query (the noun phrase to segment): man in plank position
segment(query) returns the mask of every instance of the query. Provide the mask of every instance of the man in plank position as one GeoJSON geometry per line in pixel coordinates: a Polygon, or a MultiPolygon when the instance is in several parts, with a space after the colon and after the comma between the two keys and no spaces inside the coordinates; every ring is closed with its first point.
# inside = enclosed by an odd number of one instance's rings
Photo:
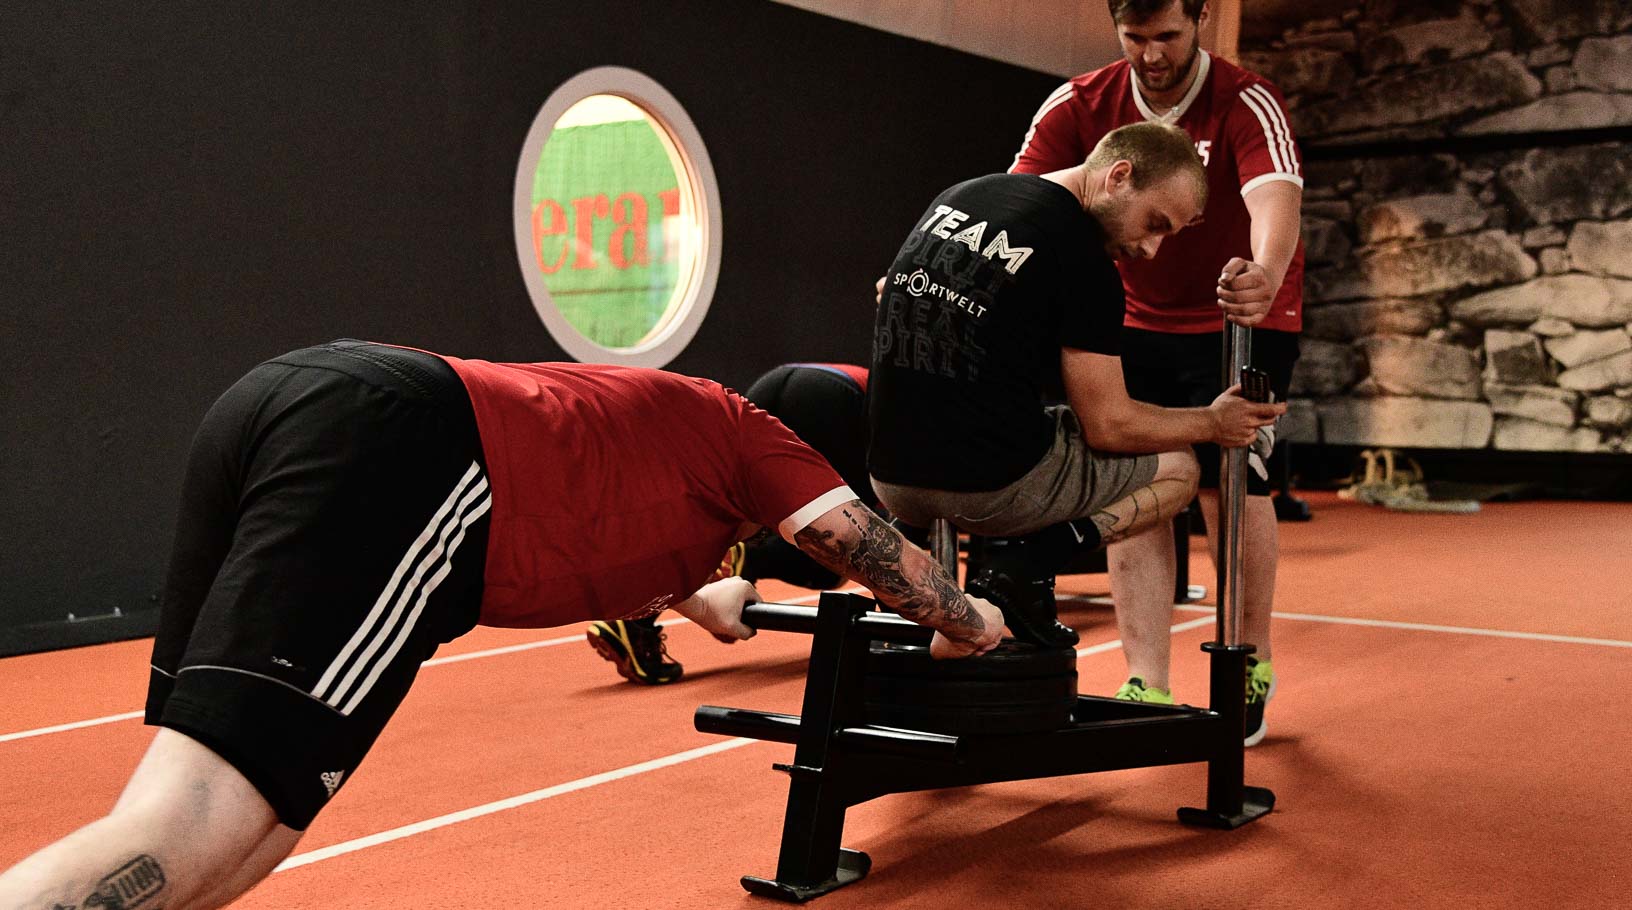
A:
{"type": "MultiPolygon", "coordinates": [[[[749,385],[742,396],[780,421],[820,454],[867,507],[876,511],[878,506],[866,473],[866,388],[868,369],[853,364],[789,363],[772,368],[749,385]]],[[[659,613],[640,618],[600,620],[590,623],[585,636],[595,651],[613,663],[625,680],[646,685],[662,685],[680,680],[684,667],[667,653],[666,634],[658,623],[659,613]]],[[[739,576],[753,582],[772,578],[814,590],[834,589],[843,577],[815,561],[767,528],[730,547],[714,577],[739,576]]]]}
{"type": "Polygon", "coordinates": [[[1078,635],[1056,619],[1053,576],[1079,552],[1129,537],[1169,519],[1194,495],[1199,472],[1191,443],[1244,446],[1285,407],[1247,402],[1232,386],[1203,407],[1169,408],[1136,401],[1127,395],[1119,353],[1124,311],[1123,285],[1113,259],[1148,259],[1174,234],[1200,217],[1207,200],[1207,174],[1186,133],[1171,126],[1143,122],[1109,132],[1077,165],[1041,175],[998,174],[967,181],[944,191],[918,219],[886,276],[876,319],[871,377],[869,470],[879,499],[895,517],[915,526],[946,518],[965,531],[990,536],[984,568],[966,583],[969,594],[997,603],[1015,636],[1051,646],[1075,646],[1078,635]],[[1069,406],[1046,406],[1062,397],[1069,406]]]}
{"type": "Polygon", "coordinates": [[[764,525],[831,570],[868,586],[881,603],[937,631],[930,648],[940,658],[984,653],[1000,641],[1002,618],[992,606],[966,597],[935,563],[864,506],[824,460],[775,419],[717,384],[658,371],[576,364],[496,364],[344,340],[287,354],[256,367],[213,405],[194,440],[153,656],[146,721],[161,728],[111,812],[0,874],[0,909],[19,910],[154,905],[172,909],[221,907],[267,876],[352,774],[436,647],[476,626],[546,627],[673,608],[720,638],[749,639],[742,607],[758,599],[751,584],[735,577],[704,585],[726,548],[764,525]]]}

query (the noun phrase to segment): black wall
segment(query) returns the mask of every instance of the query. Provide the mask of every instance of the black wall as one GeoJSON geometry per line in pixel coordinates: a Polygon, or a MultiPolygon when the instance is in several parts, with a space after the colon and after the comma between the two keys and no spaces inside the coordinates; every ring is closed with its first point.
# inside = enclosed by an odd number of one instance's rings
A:
{"type": "Polygon", "coordinates": [[[625,65],[659,80],[688,110],[708,147],[718,179],[724,219],[722,268],[708,320],[671,368],[742,386],[767,367],[792,359],[867,360],[874,283],[927,200],[952,181],[1006,168],[1035,108],[1059,79],[758,0],[620,0],[592,3],[501,0],[484,3],[204,4],[9,3],[0,37],[0,507],[0,654],[150,632],[191,431],[216,395],[256,362],[295,347],[347,336],[399,342],[487,360],[562,359],[534,313],[514,258],[511,189],[520,148],[537,109],[560,82],[593,65],[625,65]]]}

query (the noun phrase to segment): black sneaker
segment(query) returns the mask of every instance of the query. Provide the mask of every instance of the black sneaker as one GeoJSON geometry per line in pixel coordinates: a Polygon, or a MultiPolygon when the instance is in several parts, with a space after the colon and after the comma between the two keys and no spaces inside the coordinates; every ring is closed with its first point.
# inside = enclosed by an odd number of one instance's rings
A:
{"type": "Polygon", "coordinates": [[[1053,578],[1021,583],[1005,573],[986,568],[981,570],[966,584],[966,592],[972,596],[983,598],[999,608],[1010,631],[1016,639],[1054,648],[1071,648],[1077,645],[1079,637],[1076,632],[1058,621],[1053,578]]]}
{"type": "Polygon", "coordinates": [[[683,666],[670,658],[666,651],[666,633],[658,627],[620,620],[591,622],[586,633],[589,642],[601,656],[615,664],[620,675],[631,681],[649,685],[661,685],[679,680],[683,674],[683,666]]]}

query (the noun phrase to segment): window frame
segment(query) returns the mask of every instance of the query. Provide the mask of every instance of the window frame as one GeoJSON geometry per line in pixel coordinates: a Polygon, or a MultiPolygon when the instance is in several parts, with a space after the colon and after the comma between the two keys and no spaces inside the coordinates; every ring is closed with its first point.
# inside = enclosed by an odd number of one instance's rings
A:
{"type": "Polygon", "coordinates": [[[723,237],[723,225],[718,186],[706,146],[690,117],[678,100],[655,80],[635,70],[616,66],[602,66],[583,71],[557,87],[541,106],[527,134],[517,166],[513,199],[513,230],[518,264],[536,313],[551,336],[575,361],[659,368],[671,362],[689,345],[709,310],[718,277],[723,237]],[[598,343],[573,326],[554,302],[544,276],[535,265],[532,241],[532,193],[540,158],[558,120],[571,107],[591,95],[616,95],[639,107],[655,127],[666,132],[684,167],[679,179],[687,181],[700,216],[700,251],[689,281],[665,326],[633,348],[612,348],[598,343]]]}

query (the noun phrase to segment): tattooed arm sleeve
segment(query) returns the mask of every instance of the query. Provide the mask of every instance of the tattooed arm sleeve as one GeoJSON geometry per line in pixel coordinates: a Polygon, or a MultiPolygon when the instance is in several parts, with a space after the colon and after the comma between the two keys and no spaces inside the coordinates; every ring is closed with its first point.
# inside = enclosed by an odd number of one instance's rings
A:
{"type": "Polygon", "coordinates": [[[856,499],[823,513],[794,536],[794,543],[816,562],[871,589],[876,599],[908,619],[936,629],[948,637],[966,641],[978,639],[986,626],[955,582],[928,554],[906,542],[897,530],[856,499]]]}

